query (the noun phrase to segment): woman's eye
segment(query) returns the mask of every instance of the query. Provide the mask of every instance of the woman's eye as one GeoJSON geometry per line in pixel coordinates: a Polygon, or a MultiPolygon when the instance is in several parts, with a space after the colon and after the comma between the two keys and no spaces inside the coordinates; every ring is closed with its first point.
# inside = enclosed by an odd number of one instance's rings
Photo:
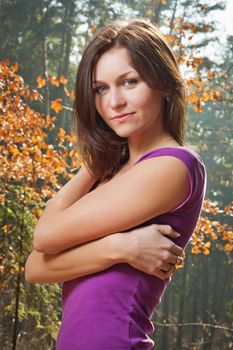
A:
{"type": "Polygon", "coordinates": [[[127,79],[125,80],[124,80],[123,84],[126,85],[131,86],[136,84],[137,82],[137,80],[135,79],[127,79]]]}
{"type": "Polygon", "coordinates": [[[100,94],[104,92],[105,90],[106,92],[107,87],[105,86],[99,86],[94,89],[95,92],[100,94]]]}

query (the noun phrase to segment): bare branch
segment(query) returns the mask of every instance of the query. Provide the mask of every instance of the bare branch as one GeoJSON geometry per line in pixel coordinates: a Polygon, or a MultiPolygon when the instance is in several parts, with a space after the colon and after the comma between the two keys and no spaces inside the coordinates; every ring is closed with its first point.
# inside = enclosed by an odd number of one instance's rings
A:
{"type": "Polygon", "coordinates": [[[204,328],[211,328],[218,329],[224,331],[232,332],[233,334],[233,329],[228,327],[217,325],[205,323],[197,323],[193,322],[187,323],[160,323],[154,322],[154,325],[164,327],[171,327],[178,326],[176,327],[191,326],[198,326],[204,328]]]}

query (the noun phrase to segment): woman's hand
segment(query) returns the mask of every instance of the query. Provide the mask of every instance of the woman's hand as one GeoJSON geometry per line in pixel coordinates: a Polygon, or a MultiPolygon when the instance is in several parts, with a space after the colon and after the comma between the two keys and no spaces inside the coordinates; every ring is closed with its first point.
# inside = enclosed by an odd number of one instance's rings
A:
{"type": "Polygon", "coordinates": [[[178,246],[168,238],[178,238],[179,234],[172,229],[169,225],[158,225],[154,224],[152,225],[136,229],[122,234],[127,235],[128,240],[127,244],[130,251],[127,257],[127,263],[136,268],[144,272],[158,277],[163,280],[173,275],[176,271],[176,264],[184,259],[184,250],[178,246]]]}

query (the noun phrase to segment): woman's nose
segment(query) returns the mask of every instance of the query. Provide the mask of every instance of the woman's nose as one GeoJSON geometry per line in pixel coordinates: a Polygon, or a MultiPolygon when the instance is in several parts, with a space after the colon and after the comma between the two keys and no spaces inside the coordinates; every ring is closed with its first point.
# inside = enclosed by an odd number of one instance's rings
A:
{"type": "Polygon", "coordinates": [[[116,109],[117,107],[125,105],[126,101],[126,100],[122,92],[118,89],[112,89],[110,93],[110,106],[112,109],[116,109]]]}

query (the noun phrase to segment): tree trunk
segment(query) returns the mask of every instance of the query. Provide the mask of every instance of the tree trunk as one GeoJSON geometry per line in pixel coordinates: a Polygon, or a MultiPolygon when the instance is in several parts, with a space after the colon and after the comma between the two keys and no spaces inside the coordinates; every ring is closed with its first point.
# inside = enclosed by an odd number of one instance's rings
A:
{"type": "Polygon", "coordinates": [[[153,19],[153,23],[159,26],[159,17],[161,12],[162,6],[161,1],[157,1],[159,2],[155,3],[154,8],[154,15],[152,21],[153,19]]]}
{"type": "Polygon", "coordinates": [[[22,242],[23,242],[24,221],[24,206],[22,203],[22,219],[20,228],[19,239],[19,250],[18,265],[18,269],[16,283],[16,289],[15,304],[15,308],[13,324],[12,341],[12,350],[16,350],[17,348],[18,331],[19,315],[19,308],[20,292],[21,274],[22,264],[23,250],[23,246],[22,242]]]}
{"type": "MultiPolygon", "coordinates": [[[[208,317],[209,307],[209,257],[203,257],[204,262],[203,265],[201,276],[202,280],[202,287],[203,285],[202,294],[202,309],[203,313],[202,318],[203,323],[208,323],[209,315],[208,317]]],[[[203,346],[203,350],[208,350],[210,349],[210,345],[209,341],[206,341],[203,346]]],[[[207,336],[208,338],[208,333],[209,329],[205,330],[205,328],[203,328],[203,338],[204,340],[207,336]]]]}
{"type": "Polygon", "coordinates": [[[58,71],[58,76],[60,76],[63,72],[64,53],[65,51],[65,43],[68,31],[68,14],[69,2],[65,2],[65,7],[63,21],[64,28],[62,32],[61,46],[60,53],[60,57],[58,71]]]}
{"type": "MultiPolygon", "coordinates": [[[[68,1],[66,7],[66,20],[64,38],[65,43],[64,44],[64,49],[63,47],[64,52],[62,58],[62,68],[60,72],[60,74],[62,74],[66,77],[70,76],[69,75],[69,68],[70,58],[72,43],[72,39],[74,34],[75,20],[76,13],[75,9],[75,5],[74,1],[68,1]]],[[[57,125],[57,127],[61,127],[67,130],[70,128],[70,111],[64,110],[63,112],[63,116],[64,117],[59,120],[59,125],[57,125]]],[[[67,98],[63,91],[62,93],[63,103],[66,104],[67,98]]]]}
{"type": "Polygon", "coordinates": [[[173,23],[175,18],[177,6],[178,0],[175,0],[175,3],[173,11],[172,16],[169,27],[170,27],[170,30],[169,35],[173,34],[172,33],[173,27],[173,23]]]}
{"type": "MultiPolygon", "coordinates": [[[[170,332],[168,328],[169,327],[163,327],[162,331],[161,340],[161,350],[166,350],[170,348],[169,345],[170,344],[169,337],[170,332]]],[[[170,302],[169,293],[166,293],[163,298],[163,317],[166,321],[167,323],[169,316],[169,307],[170,302]]]]}
{"type": "MultiPolygon", "coordinates": [[[[188,254],[184,265],[183,272],[181,282],[181,286],[179,296],[179,304],[178,323],[181,324],[182,324],[184,319],[184,313],[186,294],[186,289],[187,273],[189,260],[189,256],[188,254]]],[[[178,325],[178,331],[176,343],[176,349],[182,349],[182,343],[183,331],[183,327],[181,326],[180,328],[178,325]]]]}
{"type": "MultiPolygon", "coordinates": [[[[45,76],[46,82],[45,87],[46,91],[45,96],[45,104],[44,102],[45,107],[45,111],[46,115],[50,115],[50,98],[49,83],[48,78],[49,74],[48,69],[48,61],[47,48],[46,31],[43,25],[42,42],[41,41],[42,49],[42,61],[43,71],[45,76]]],[[[43,18],[45,16],[43,10],[43,0],[42,0],[40,4],[40,10],[41,18],[43,18]]],[[[46,25],[46,24],[47,23],[43,24],[46,25]]]]}
{"type": "MultiPolygon", "coordinates": [[[[231,270],[230,268],[227,272],[226,268],[226,266],[224,270],[225,276],[222,276],[223,270],[223,265],[222,267],[220,263],[217,259],[216,264],[215,285],[215,286],[219,286],[220,276],[221,276],[222,285],[222,289],[220,291],[220,288],[216,289],[215,293],[214,294],[213,313],[216,320],[218,323],[220,320],[224,309],[225,297],[227,290],[229,286],[229,281],[231,277],[231,270]],[[218,291],[218,296],[217,294],[218,291]]],[[[216,332],[216,328],[212,328],[211,331],[210,338],[210,342],[211,350],[215,348],[216,344],[214,342],[214,337],[216,332]]]]}
{"type": "Polygon", "coordinates": [[[71,49],[72,40],[74,28],[74,23],[75,9],[75,5],[73,1],[70,1],[69,0],[67,8],[68,7],[67,11],[68,13],[68,22],[66,28],[66,34],[65,53],[64,55],[62,72],[67,78],[69,70],[69,65],[71,49]]]}
{"type": "Polygon", "coordinates": [[[20,279],[21,279],[20,275],[20,271],[19,270],[17,274],[16,287],[15,305],[15,309],[13,323],[12,341],[12,350],[16,350],[17,346],[18,327],[18,322],[19,304],[20,286],[20,279]]]}
{"type": "MultiPolygon", "coordinates": [[[[196,264],[196,268],[194,272],[193,278],[194,284],[192,287],[192,316],[191,318],[192,322],[197,322],[198,312],[198,304],[199,298],[200,292],[199,294],[200,286],[200,268],[201,264],[198,259],[198,261],[196,264]]],[[[192,326],[191,335],[191,339],[192,343],[196,343],[196,342],[198,335],[198,327],[196,326],[192,326]]]]}

